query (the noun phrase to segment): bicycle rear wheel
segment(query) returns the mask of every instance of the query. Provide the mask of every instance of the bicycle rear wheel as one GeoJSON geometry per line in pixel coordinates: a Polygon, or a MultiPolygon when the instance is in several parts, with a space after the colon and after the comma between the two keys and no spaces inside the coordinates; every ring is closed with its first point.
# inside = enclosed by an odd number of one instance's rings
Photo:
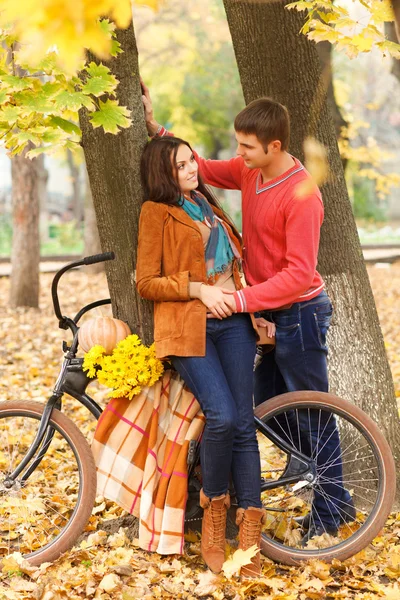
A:
{"type": "Polygon", "coordinates": [[[395,466],[389,445],[375,423],[359,408],[342,399],[327,393],[302,391],[284,394],[271,399],[256,407],[255,415],[274,430],[286,443],[312,458],[314,466],[314,480],[279,486],[279,478],[284,476],[291,457],[277,448],[260,429],[257,433],[260,449],[263,481],[276,480],[277,485],[274,489],[263,491],[262,500],[267,512],[267,521],[263,531],[261,546],[263,553],[274,560],[288,564],[296,565],[303,561],[315,558],[329,561],[335,558],[343,560],[355,554],[368,545],[382,528],[391,509],[395,494],[395,466]],[[309,514],[311,526],[317,516],[315,495],[326,500],[326,507],[332,507],[332,499],[335,505],[338,532],[329,532],[325,529],[322,535],[312,537],[304,546],[303,536],[306,532],[295,519],[309,514]],[[324,451],[330,439],[334,439],[335,422],[340,440],[332,451],[324,451]],[[342,462],[342,476],[330,475],[332,468],[342,462]],[[343,486],[350,493],[351,499],[343,490],[343,486]]]}
{"type": "Polygon", "coordinates": [[[45,448],[41,448],[45,453],[40,463],[24,483],[19,476],[10,489],[3,484],[6,478],[19,464],[27,452],[36,434],[45,405],[31,401],[0,402],[0,559],[10,553],[19,552],[33,565],[54,560],[71,547],[82,532],[90,516],[94,503],[96,492],[96,469],[90,447],[76,425],[58,410],[53,410],[49,425],[54,429],[54,436],[45,448]]]}

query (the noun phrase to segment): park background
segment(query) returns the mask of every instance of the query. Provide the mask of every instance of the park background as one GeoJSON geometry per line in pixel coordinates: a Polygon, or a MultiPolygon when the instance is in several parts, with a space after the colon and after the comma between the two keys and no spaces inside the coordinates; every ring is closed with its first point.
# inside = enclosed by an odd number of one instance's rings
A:
{"type": "MultiPolygon", "coordinates": [[[[150,86],[158,120],[190,141],[205,157],[226,158],[234,155],[236,149],[233,128],[234,116],[245,106],[229,30],[221,0],[202,0],[201,4],[181,0],[167,0],[157,13],[144,6],[134,6],[135,29],[141,74],[150,86]]],[[[382,54],[377,48],[353,58],[333,48],[332,57],[335,99],[342,121],[337,125],[342,155],[346,161],[346,181],[362,244],[400,244],[400,178],[398,166],[400,162],[400,62],[382,54]]],[[[43,256],[49,255],[82,253],[84,246],[84,203],[90,193],[83,159],[67,151],[55,156],[45,156],[41,194],[41,252],[43,256]]],[[[10,256],[12,229],[11,204],[11,164],[3,147],[0,151],[0,258],[10,256]]],[[[217,191],[225,206],[240,226],[240,193],[217,191]]],[[[359,3],[345,0],[341,3],[349,10],[352,17],[361,21],[366,19],[366,9],[359,3]]]]}
{"type": "MultiPolygon", "coordinates": [[[[124,598],[185,597],[242,598],[250,595],[271,600],[307,600],[311,598],[398,599],[400,591],[399,513],[394,513],[381,537],[354,559],[332,566],[315,563],[302,570],[281,567],[266,561],[264,572],[266,579],[259,588],[242,586],[239,582],[204,581],[195,539],[189,540],[190,554],[182,561],[142,555],[119,527],[126,522],[119,509],[99,498],[88,529],[96,532],[87,544],[79,545],[54,565],[38,570],[18,569],[3,572],[1,592],[8,598],[120,598],[122,584],[124,598]],[[119,579],[106,590],[101,585],[103,578],[112,573],[119,579]]],[[[150,86],[158,120],[192,142],[206,156],[230,157],[235,149],[232,127],[233,116],[245,105],[222,1],[205,0],[201,3],[168,0],[155,11],[134,5],[133,11],[141,74],[150,86]]],[[[399,184],[400,112],[398,62],[373,47],[352,58],[333,49],[333,67],[335,98],[340,110],[340,119],[348,123],[348,129],[340,143],[346,167],[347,185],[362,242],[396,244],[399,240],[399,184]]],[[[39,309],[9,308],[10,278],[1,278],[1,331],[3,342],[0,354],[1,394],[3,399],[13,399],[17,388],[19,398],[42,399],[52,384],[59,363],[61,335],[51,311],[49,289],[51,275],[44,274],[41,278],[39,309]]],[[[47,190],[42,193],[42,255],[84,253],[84,202],[90,195],[83,160],[65,153],[45,158],[44,165],[48,172],[47,190]]],[[[366,374],[380,380],[374,373],[380,352],[376,340],[366,336],[360,344],[369,312],[361,310],[364,299],[357,297],[357,285],[355,295],[344,296],[348,307],[353,301],[355,328],[343,318],[343,306],[337,305],[338,320],[333,326],[332,354],[335,358],[335,384],[342,386],[343,394],[353,398],[352,380],[359,391],[357,403],[379,417],[384,428],[395,422],[385,393],[365,393],[371,387],[366,374]],[[357,371],[357,355],[366,358],[357,371]],[[365,387],[360,386],[360,374],[366,381],[365,387]]],[[[400,322],[399,299],[400,267],[384,259],[368,269],[394,380],[396,395],[400,395],[400,322]]],[[[65,312],[69,314],[85,302],[109,294],[105,274],[72,273],[63,290],[65,312]]],[[[10,193],[10,161],[3,153],[1,160],[2,172],[0,254],[5,258],[9,255],[11,242],[10,193]]],[[[72,402],[66,409],[89,437],[94,425],[72,402]]],[[[230,194],[223,198],[226,207],[240,223],[238,194],[230,194]]],[[[368,18],[359,3],[345,1],[343,5],[361,22],[368,18]]],[[[334,301],[339,302],[343,288],[339,287],[334,301]]],[[[328,274],[328,282],[335,289],[335,280],[328,274]]],[[[340,238],[340,226],[335,233],[340,238]]]]}

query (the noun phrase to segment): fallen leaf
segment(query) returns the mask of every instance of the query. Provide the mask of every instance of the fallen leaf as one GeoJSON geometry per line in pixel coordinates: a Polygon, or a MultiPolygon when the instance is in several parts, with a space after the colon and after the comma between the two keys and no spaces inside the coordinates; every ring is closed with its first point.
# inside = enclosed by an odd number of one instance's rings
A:
{"type": "Polygon", "coordinates": [[[217,575],[209,570],[205,572],[198,575],[199,582],[196,587],[194,591],[197,597],[201,597],[208,596],[218,589],[217,583],[221,580],[217,575]]]}
{"type": "Polygon", "coordinates": [[[222,570],[225,576],[229,579],[240,574],[241,567],[250,563],[252,558],[259,552],[257,545],[253,545],[245,551],[241,549],[236,550],[232,556],[228,560],[223,563],[222,570]]]}

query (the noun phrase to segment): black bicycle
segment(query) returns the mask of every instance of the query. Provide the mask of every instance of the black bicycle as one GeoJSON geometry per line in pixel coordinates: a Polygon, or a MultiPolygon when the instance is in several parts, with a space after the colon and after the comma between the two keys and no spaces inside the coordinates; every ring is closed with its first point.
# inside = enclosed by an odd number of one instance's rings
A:
{"type": "MultiPolygon", "coordinates": [[[[262,463],[262,495],[268,518],[262,536],[262,552],[272,559],[289,564],[296,564],[311,558],[343,560],[367,546],[383,527],[394,500],[395,488],[395,466],[389,446],[377,426],[363,411],[346,401],[330,394],[315,392],[292,392],[271,399],[254,409],[262,463]],[[335,419],[340,433],[341,459],[343,466],[343,484],[351,495],[351,503],[342,503],[339,530],[335,536],[326,532],[303,545],[304,527],[299,518],[310,514],[313,498],[316,492],[330,500],[328,490],[342,485],[342,481],[329,478],[329,467],[338,462],[336,451],[321,465],[320,452],[327,440],[326,431],[331,419],[335,419]],[[304,413],[310,415],[310,432],[304,426],[304,413]],[[301,429],[299,425],[299,414],[303,416],[301,429]],[[311,419],[314,424],[311,434],[311,419]]],[[[54,560],[71,547],[84,530],[92,511],[96,494],[96,468],[90,447],[76,425],[61,411],[63,395],[67,393],[87,408],[97,420],[103,410],[85,391],[91,380],[82,369],[83,358],[77,357],[79,322],[83,315],[94,308],[111,303],[110,299],[96,301],[82,308],[73,319],[62,315],[57,290],[60,277],[69,269],[114,259],[113,252],[85,258],[66,265],[55,276],[51,287],[54,309],[60,328],[72,332],[72,342],[63,342],[63,361],[53,392],[46,403],[20,400],[0,403],[0,557],[18,551],[33,565],[54,560]]],[[[189,512],[193,512],[193,498],[199,490],[197,452],[190,452],[189,486],[192,502],[189,512]]]]}

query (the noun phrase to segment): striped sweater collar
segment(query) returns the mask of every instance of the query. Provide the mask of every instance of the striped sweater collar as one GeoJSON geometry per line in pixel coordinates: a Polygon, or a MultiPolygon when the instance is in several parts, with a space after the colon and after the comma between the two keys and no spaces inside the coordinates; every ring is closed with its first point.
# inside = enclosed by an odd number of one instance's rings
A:
{"type": "Polygon", "coordinates": [[[262,176],[260,171],[256,179],[256,193],[259,194],[270,189],[275,187],[287,180],[294,175],[299,172],[304,170],[304,166],[300,162],[299,160],[293,157],[295,164],[291,168],[278,177],[273,179],[269,181],[262,185],[262,176]]]}

